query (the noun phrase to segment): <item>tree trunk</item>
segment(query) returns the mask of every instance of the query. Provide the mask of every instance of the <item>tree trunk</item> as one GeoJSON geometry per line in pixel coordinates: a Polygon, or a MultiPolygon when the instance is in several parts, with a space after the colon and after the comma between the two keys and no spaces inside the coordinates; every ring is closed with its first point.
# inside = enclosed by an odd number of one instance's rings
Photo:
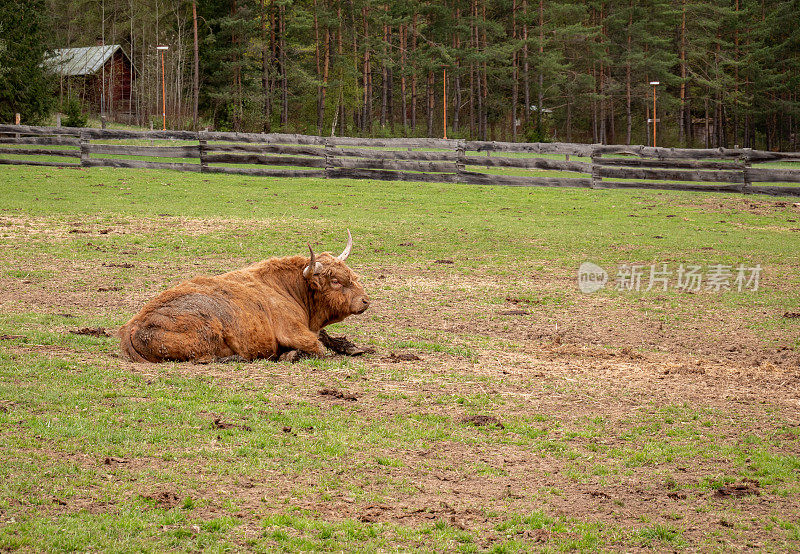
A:
{"type": "Polygon", "coordinates": [[[605,90],[604,69],[604,65],[601,61],[599,72],[599,139],[602,144],[607,144],[606,113],[605,90]]]}
{"type": "MultiPolygon", "coordinates": [[[[487,63],[484,59],[482,66],[482,102],[483,108],[480,112],[482,132],[482,140],[487,140],[488,134],[488,74],[487,63]]],[[[483,1],[482,8],[482,20],[483,24],[482,41],[482,52],[487,52],[487,37],[486,0],[483,1]]]]}
{"type": "Polygon", "coordinates": [[[632,38],[630,28],[633,23],[633,0],[629,0],[629,10],[628,27],[626,32],[627,36],[626,74],[626,144],[630,146],[632,138],[632,94],[631,71],[631,63],[630,58],[632,50],[632,38]]]}
{"type": "Polygon", "coordinates": [[[363,111],[361,115],[361,129],[368,133],[372,132],[372,69],[370,65],[369,34],[368,11],[366,6],[361,9],[361,19],[363,24],[364,36],[364,63],[363,72],[364,94],[364,100],[363,111]]]}
{"type": "Polygon", "coordinates": [[[514,49],[512,53],[512,106],[511,129],[511,135],[513,143],[517,141],[517,127],[516,123],[518,111],[518,95],[519,91],[518,74],[518,59],[516,46],[517,34],[516,12],[517,8],[517,0],[512,0],[512,42],[514,45],[514,49]]]}
{"type": "Polygon", "coordinates": [[[734,42],[734,85],[735,91],[734,95],[733,116],[733,138],[734,144],[738,144],[739,128],[739,107],[735,104],[739,102],[739,33],[738,29],[739,21],[739,0],[735,0],[735,11],[736,15],[735,19],[734,42]]]}
{"type": "Polygon", "coordinates": [[[434,114],[435,107],[434,94],[435,78],[433,70],[429,70],[427,80],[427,137],[434,137],[434,124],[435,112],[434,114]]]}
{"type": "MultiPolygon", "coordinates": [[[[261,50],[262,62],[262,83],[263,105],[263,114],[264,120],[262,128],[265,133],[271,132],[271,94],[270,75],[271,55],[269,45],[267,38],[267,17],[266,0],[262,0],[261,7],[261,32],[262,46],[261,50]]],[[[197,111],[197,84],[199,77],[196,72],[195,79],[195,115],[197,111]]],[[[196,17],[195,20],[195,49],[197,46],[197,34],[196,17]]],[[[195,126],[196,124],[196,115],[195,117],[195,126]]]]}
{"type": "Polygon", "coordinates": [[[392,57],[392,30],[391,26],[387,25],[387,42],[389,46],[389,53],[387,59],[387,66],[386,71],[387,75],[386,79],[387,101],[387,118],[390,129],[394,130],[395,117],[394,116],[393,93],[393,78],[392,57]]]}
{"type": "Polygon", "coordinates": [[[686,54],[686,0],[682,0],[682,15],[680,37],[680,66],[681,82],[680,86],[679,131],[679,142],[683,147],[686,143],[685,138],[687,134],[686,129],[687,123],[691,127],[690,117],[687,113],[686,96],[686,77],[687,73],[686,54]]]}
{"type": "MultiPolygon", "coordinates": [[[[381,85],[381,101],[380,124],[381,128],[385,128],[387,123],[388,105],[388,99],[389,95],[388,90],[388,76],[387,58],[388,36],[388,26],[384,21],[382,38],[383,40],[382,45],[381,76],[382,80],[381,85]]],[[[388,11],[388,6],[385,6],[385,11],[388,11]]]]}
{"type": "MultiPolygon", "coordinates": [[[[354,30],[358,28],[357,15],[353,0],[349,0],[350,5],[351,25],[353,41],[353,66],[354,74],[359,71],[360,57],[358,51],[358,44],[357,39],[358,33],[354,30]]],[[[352,112],[354,129],[362,129],[362,109],[354,107],[352,112]]]]}
{"type": "MultiPolygon", "coordinates": [[[[476,136],[476,101],[475,78],[475,62],[470,58],[469,69],[469,115],[470,137],[473,138],[476,136]]],[[[470,8],[471,22],[469,42],[473,52],[477,52],[477,44],[475,37],[477,33],[475,19],[476,5],[476,0],[471,0],[470,8]]]]}
{"type": "Polygon", "coordinates": [[[597,95],[597,78],[596,63],[593,63],[591,68],[588,70],[593,84],[593,93],[591,101],[591,119],[593,143],[599,142],[598,122],[597,103],[596,99],[597,95]]]}
{"type": "Polygon", "coordinates": [[[281,122],[283,130],[288,132],[288,113],[289,109],[288,102],[288,75],[287,66],[286,43],[286,38],[285,5],[279,5],[279,31],[278,35],[279,41],[279,47],[281,63],[281,76],[282,98],[281,122]]]}
{"type": "Polygon", "coordinates": [[[717,92],[715,95],[715,105],[714,127],[717,146],[723,146],[725,143],[725,125],[723,120],[722,107],[723,100],[725,96],[725,91],[723,87],[719,85],[720,74],[721,72],[719,68],[722,56],[721,53],[720,37],[717,35],[717,51],[714,57],[714,72],[717,79],[717,92]]]}
{"type": "Polygon", "coordinates": [[[607,102],[608,102],[608,108],[607,115],[608,119],[607,128],[608,134],[607,139],[609,144],[616,144],[615,127],[615,115],[613,95],[609,95],[607,102]]]}
{"type": "MultiPolygon", "coordinates": [[[[134,95],[134,66],[132,62],[130,69],[130,83],[128,104],[131,115],[140,126],[141,124],[138,111],[138,105],[135,110],[133,101],[134,95]]],[[[135,60],[135,56],[134,47],[135,43],[134,32],[134,27],[133,0],[129,0],[130,16],[130,57],[131,61],[135,60]]],[[[63,91],[63,75],[62,77],[62,93],[63,91]]]]}
{"type": "Polygon", "coordinates": [[[411,72],[412,70],[411,93],[411,123],[412,133],[416,131],[417,99],[417,74],[416,67],[417,31],[417,14],[413,14],[411,30],[412,35],[411,39],[412,43],[411,49],[412,55],[411,72]]]}
{"type": "Polygon", "coordinates": [[[199,57],[198,32],[196,6],[197,2],[194,0],[192,3],[193,29],[193,52],[194,56],[193,73],[193,130],[198,131],[199,86],[199,57]]]}
{"type": "Polygon", "coordinates": [[[750,116],[748,113],[744,118],[744,142],[743,146],[747,148],[753,148],[754,146],[751,135],[750,126],[750,116]]]}
{"type": "MultiPolygon", "coordinates": [[[[600,74],[600,83],[599,87],[600,93],[600,142],[603,144],[608,144],[608,113],[606,109],[607,104],[606,91],[606,67],[603,59],[599,62],[600,74]]],[[[607,57],[608,53],[607,48],[607,41],[605,21],[605,5],[601,2],[600,7],[599,20],[601,31],[600,35],[604,53],[607,57]]],[[[609,72],[610,75],[610,68],[608,68],[609,72]]]]}
{"type": "Polygon", "coordinates": [[[327,93],[330,65],[330,42],[331,38],[330,31],[327,27],[325,30],[325,36],[323,62],[322,85],[320,93],[320,96],[318,112],[318,127],[320,130],[320,137],[322,134],[322,130],[324,126],[325,102],[327,93]]]}
{"type": "Polygon", "coordinates": [[[399,30],[400,50],[400,66],[401,74],[400,78],[401,98],[402,123],[403,127],[403,133],[407,133],[408,123],[406,91],[406,54],[407,32],[407,26],[401,25],[399,30]]]}
{"type": "Polygon", "coordinates": [[[694,127],[692,121],[691,112],[692,114],[692,104],[691,89],[687,86],[686,90],[685,105],[686,125],[686,129],[687,145],[690,146],[692,145],[695,139],[694,127]]]}
{"type": "Polygon", "coordinates": [[[313,17],[314,47],[314,53],[316,73],[317,83],[317,133],[318,137],[322,135],[323,110],[323,103],[322,96],[323,87],[321,83],[322,77],[320,45],[320,37],[317,10],[318,12],[318,4],[317,0],[313,0],[313,17]]]}
{"type": "Polygon", "coordinates": [[[539,16],[538,20],[539,30],[539,46],[538,44],[539,57],[537,81],[537,131],[540,135],[540,140],[543,132],[543,126],[542,122],[544,90],[543,85],[543,80],[542,61],[544,49],[544,33],[543,26],[544,22],[543,11],[543,0],[539,0],[539,16]]]}
{"type": "Polygon", "coordinates": [[[523,25],[523,96],[524,100],[523,117],[524,126],[527,129],[529,121],[530,107],[530,90],[529,69],[528,46],[527,2],[527,0],[523,0],[522,6],[525,23],[523,25]]]}
{"type": "MultiPolygon", "coordinates": [[[[457,56],[456,61],[455,73],[453,78],[454,82],[454,103],[452,129],[454,134],[459,132],[459,116],[461,105],[461,71],[460,58],[457,56]]],[[[454,30],[454,51],[459,52],[461,47],[460,38],[458,35],[458,30],[454,30]]],[[[456,21],[460,21],[460,9],[456,7],[456,21]]]]}
{"type": "MultiPolygon", "coordinates": [[[[334,121],[331,128],[331,136],[334,136],[335,132],[336,122],[339,120],[344,128],[345,121],[344,88],[344,64],[342,26],[339,26],[337,33],[337,51],[339,67],[338,85],[337,108],[334,114],[334,121]]],[[[343,22],[342,11],[342,5],[340,1],[337,8],[338,21],[343,22]]]]}
{"type": "MultiPolygon", "coordinates": [[[[232,37],[232,41],[234,45],[233,76],[233,87],[235,94],[234,114],[233,125],[234,131],[238,132],[242,130],[242,120],[243,106],[242,89],[241,68],[242,60],[238,52],[235,47],[239,44],[241,39],[238,34],[234,31],[232,37]]],[[[238,10],[237,3],[235,0],[231,7],[231,18],[236,18],[238,10]]]]}

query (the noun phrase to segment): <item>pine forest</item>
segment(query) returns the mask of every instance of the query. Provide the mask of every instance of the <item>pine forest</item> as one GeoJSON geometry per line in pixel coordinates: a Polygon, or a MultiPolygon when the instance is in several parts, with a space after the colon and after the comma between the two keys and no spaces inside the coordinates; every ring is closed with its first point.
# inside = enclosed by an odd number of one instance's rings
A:
{"type": "MultiPolygon", "coordinates": [[[[661,146],[748,147],[797,151],[800,114],[800,1],[761,0],[623,0],[618,2],[562,0],[178,0],[42,0],[30,3],[47,12],[43,40],[48,49],[118,43],[131,59],[135,76],[126,108],[106,106],[108,112],[122,112],[135,124],[145,125],[161,116],[162,69],[158,45],[165,45],[163,76],[167,116],[173,128],[385,137],[422,136],[533,142],[550,141],[649,145],[654,106],[661,146]]],[[[56,106],[79,93],[73,85],[56,84],[56,106]]]]}

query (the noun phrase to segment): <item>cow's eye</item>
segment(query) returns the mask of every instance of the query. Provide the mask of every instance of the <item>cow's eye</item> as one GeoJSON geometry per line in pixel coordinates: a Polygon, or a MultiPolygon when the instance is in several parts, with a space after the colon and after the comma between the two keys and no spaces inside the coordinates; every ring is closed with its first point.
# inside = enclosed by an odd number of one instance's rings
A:
{"type": "Polygon", "coordinates": [[[331,284],[339,284],[339,280],[335,278],[333,278],[330,280],[331,284]]]}

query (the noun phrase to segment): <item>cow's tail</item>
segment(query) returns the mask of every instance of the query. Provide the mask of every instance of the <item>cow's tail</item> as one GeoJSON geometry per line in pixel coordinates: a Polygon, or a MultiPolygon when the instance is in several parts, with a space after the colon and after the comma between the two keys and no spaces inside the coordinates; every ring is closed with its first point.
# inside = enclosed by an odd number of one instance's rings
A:
{"type": "Polygon", "coordinates": [[[132,325],[128,324],[120,328],[119,333],[121,344],[120,344],[123,355],[135,362],[151,362],[137,351],[131,339],[134,329],[132,325]]]}

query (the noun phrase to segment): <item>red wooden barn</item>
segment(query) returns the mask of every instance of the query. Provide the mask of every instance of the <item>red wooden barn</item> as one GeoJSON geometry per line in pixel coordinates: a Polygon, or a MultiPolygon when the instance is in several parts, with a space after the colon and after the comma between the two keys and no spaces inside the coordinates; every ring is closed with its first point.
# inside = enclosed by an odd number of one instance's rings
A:
{"type": "Polygon", "coordinates": [[[120,45],[104,45],[88,47],[56,49],[53,57],[48,60],[48,64],[60,77],[60,91],[62,99],[77,94],[93,112],[103,114],[115,119],[120,118],[124,119],[132,116],[135,106],[132,83],[136,77],[136,71],[129,58],[120,45]]]}

